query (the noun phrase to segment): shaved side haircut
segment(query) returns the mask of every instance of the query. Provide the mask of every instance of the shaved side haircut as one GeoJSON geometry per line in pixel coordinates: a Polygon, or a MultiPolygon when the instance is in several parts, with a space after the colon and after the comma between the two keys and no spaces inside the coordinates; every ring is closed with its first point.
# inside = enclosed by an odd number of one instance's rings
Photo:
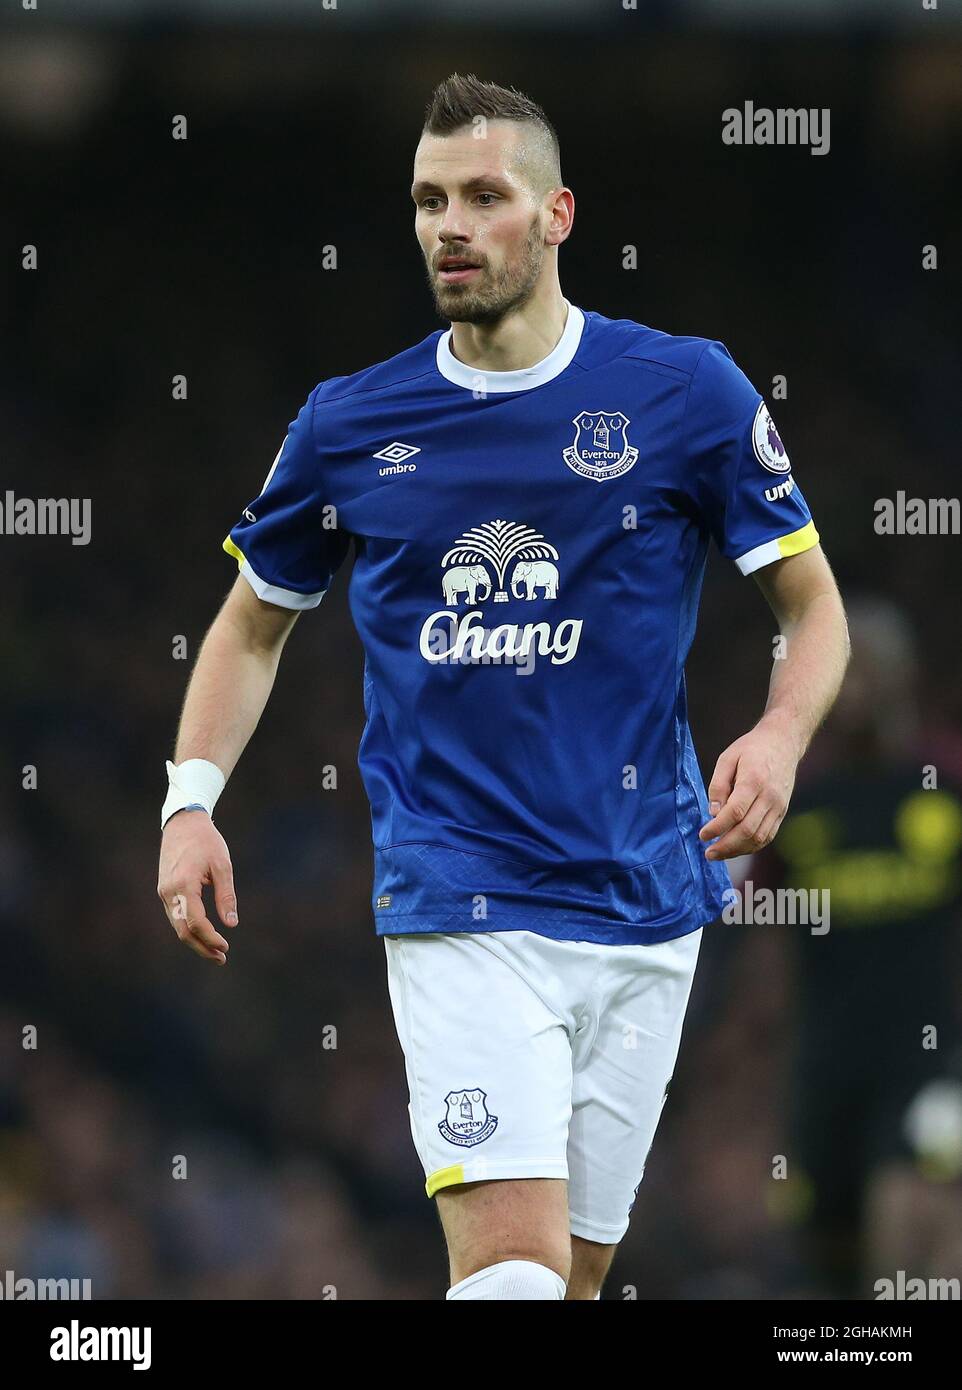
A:
{"type": "Polygon", "coordinates": [[[515,89],[480,80],[474,74],[462,75],[454,72],[436,87],[427,105],[422,133],[443,136],[465,128],[483,130],[485,121],[502,120],[517,122],[524,129],[517,148],[516,166],[540,198],[551,189],[563,186],[560,163],[560,148],[557,133],[543,109],[529,97],[515,89]]]}

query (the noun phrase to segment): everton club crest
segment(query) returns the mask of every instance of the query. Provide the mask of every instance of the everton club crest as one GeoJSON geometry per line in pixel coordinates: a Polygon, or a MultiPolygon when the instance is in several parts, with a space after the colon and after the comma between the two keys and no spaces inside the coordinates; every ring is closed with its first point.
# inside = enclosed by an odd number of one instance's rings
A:
{"type": "Polygon", "coordinates": [[[499,1117],[490,1115],[486,1105],[486,1093],[476,1088],[450,1092],[445,1099],[446,1116],[438,1125],[439,1132],[448,1141],[459,1146],[473,1146],[488,1138],[497,1127],[499,1117]]]}
{"type": "Polygon", "coordinates": [[[582,411],[572,420],[576,430],[574,443],[563,452],[564,461],[576,473],[600,482],[622,475],[632,467],[638,458],[638,450],[628,444],[626,434],[630,420],[622,412],[594,411],[582,411]]]}

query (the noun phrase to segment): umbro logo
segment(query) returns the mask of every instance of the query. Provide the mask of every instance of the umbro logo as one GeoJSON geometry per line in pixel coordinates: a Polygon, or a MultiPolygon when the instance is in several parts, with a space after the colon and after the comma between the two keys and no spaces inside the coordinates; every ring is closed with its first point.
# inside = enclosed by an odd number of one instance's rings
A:
{"type": "Polygon", "coordinates": [[[419,447],[405,444],[398,441],[394,441],[383,449],[374,454],[374,458],[385,461],[389,466],[379,468],[379,476],[400,474],[417,471],[417,464],[404,462],[421,451],[419,447]]]}
{"type": "Polygon", "coordinates": [[[376,453],[372,457],[393,464],[400,464],[422,450],[418,447],[409,445],[395,441],[376,453]]]}

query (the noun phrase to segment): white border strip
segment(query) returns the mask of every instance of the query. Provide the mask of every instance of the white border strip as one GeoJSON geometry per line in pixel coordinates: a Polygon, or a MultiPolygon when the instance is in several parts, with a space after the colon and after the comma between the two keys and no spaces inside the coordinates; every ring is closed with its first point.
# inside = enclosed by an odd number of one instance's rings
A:
{"type": "Polygon", "coordinates": [[[748,575],[756,570],[782,558],[778,538],[758,546],[735,560],[739,572],[744,575],[748,575]]]}
{"type": "Polygon", "coordinates": [[[238,571],[248,582],[257,596],[264,601],[293,610],[305,610],[317,607],[327,591],[325,590],[315,594],[300,594],[265,582],[257,575],[245,558],[238,571]]]}

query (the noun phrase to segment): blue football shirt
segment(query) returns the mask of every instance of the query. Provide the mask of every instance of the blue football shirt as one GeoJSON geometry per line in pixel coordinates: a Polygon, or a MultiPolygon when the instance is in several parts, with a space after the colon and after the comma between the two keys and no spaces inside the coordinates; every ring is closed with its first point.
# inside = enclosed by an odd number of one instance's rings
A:
{"type": "Polygon", "coordinates": [[[569,305],[562,338],[544,361],[516,372],[482,372],[454,358],[448,329],[365,371],[319,383],[293,422],[263,486],[223,544],[257,595],[292,610],[316,607],[353,542],[349,601],[365,654],[365,726],[357,758],[371,806],[375,867],[372,903],[379,934],[526,929],[560,939],[649,944],[688,933],[721,914],[731,882],[724,863],[707,861],[697,832],[710,815],[687,721],[684,666],[692,639],[709,538],[745,573],[816,545],[818,536],[766,404],[719,342],[670,335],[569,305]]]}

